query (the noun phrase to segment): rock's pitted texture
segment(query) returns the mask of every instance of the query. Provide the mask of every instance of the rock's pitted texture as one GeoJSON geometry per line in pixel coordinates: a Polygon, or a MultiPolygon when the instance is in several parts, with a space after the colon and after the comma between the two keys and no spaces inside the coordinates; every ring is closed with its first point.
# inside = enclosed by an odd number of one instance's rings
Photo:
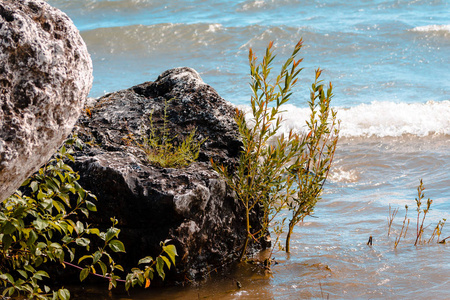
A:
{"type": "MultiPolygon", "coordinates": [[[[122,231],[120,238],[125,242],[129,264],[135,264],[140,257],[160,252],[154,247],[167,238],[172,239],[178,250],[177,269],[178,278],[195,278],[236,257],[236,252],[245,237],[245,220],[242,205],[230,191],[223,180],[210,166],[210,158],[223,163],[232,169],[238,162],[239,153],[242,146],[234,119],[235,109],[217,94],[214,89],[204,83],[195,70],[188,68],[178,68],[164,72],[155,82],[149,82],[102,97],[90,109],[91,115],[82,117],[77,126],[78,135],[89,143],[83,151],[76,153],[74,169],[80,172],[82,185],[96,194],[99,200],[97,205],[99,213],[90,216],[95,223],[110,225],[109,216],[117,217],[122,231]],[[202,146],[199,160],[187,167],[180,169],[155,167],[147,164],[142,150],[125,141],[130,132],[138,136],[142,123],[146,123],[152,111],[155,125],[162,125],[162,117],[166,100],[171,100],[167,105],[168,125],[171,138],[177,135],[177,139],[187,135],[193,127],[197,128],[198,138],[208,138],[202,146]]],[[[255,218],[252,222],[253,229],[259,226],[255,218]]]]}
{"type": "Polygon", "coordinates": [[[92,84],[92,63],[85,44],[73,23],[65,14],[42,1],[26,0],[1,0],[0,5],[0,202],[14,192],[26,178],[47,161],[71,131],[82,110],[84,103],[92,84]]]}

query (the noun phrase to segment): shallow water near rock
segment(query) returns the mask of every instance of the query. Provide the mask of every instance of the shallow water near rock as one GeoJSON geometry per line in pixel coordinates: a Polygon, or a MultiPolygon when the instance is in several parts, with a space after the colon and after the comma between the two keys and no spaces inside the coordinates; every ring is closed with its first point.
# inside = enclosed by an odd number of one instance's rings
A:
{"type": "MultiPolygon", "coordinates": [[[[419,180],[423,177],[426,197],[435,200],[425,222],[427,238],[440,219],[450,220],[450,80],[448,69],[450,53],[449,1],[342,1],[334,0],[305,2],[297,0],[202,1],[88,0],[48,0],[50,4],[62,9],[74,20],[86,42],[94,63],[94,86],[90,96],[95,97],[157,78],[160,73],[173,67],[188,66],[197,70],[205,82],[214,87],[226,100],[245,109],[249,100],[247,53],[249,46],[260,54],[272,39],[281,62],[301,36],[306,43],[300,54],[305,58],[300,82],[290,106],[286,106],[284,131],[292,128],[302,132],[306,118],[308,90],[316,67],[324,68],[323,80],[333,82],[335,96],[333,102],[341,122],[342,138],[338,145],[335,162],[321,202],[317,204],[314,217],[296,227],[292,241],[292,252],[289,257],[281,252],[273,254],[278,264],[273,267],[273,275],[269,276],[240,267],[225,277],[218,275],[198,286],[135,290],[129,295],[85,290],[80,299],[229,299],[372,299],[448,299],[450,282],[450,245],[434,243],[413,247],[416,222],[415,200],[419,180]],[[407,235],[394,250],[394,242],[400,231],[405,212],[405,205],[409,206],[408,216],[411,220],[407,235]],[[389,238],[387,222],[389,205],[399,209],[389,238]],[[369,236],[373,236],[373,246],[366,246],[369,236]],[[235,279],[243,285],[238,290],[235,279]]],[[[450,225],[446,224],[441,237],[450,236],[450,225]]]]}
{"type": "MultiPolygon", "coordinates": [[[[443,162],[435,157],[438,153],[448,151],[448,141],[430,139],[418,146],[413,137],[401,139],[385,139],[372,144],[364,140],[343,140],[337,158],[337,163],[322,201],[317,204],[315,217],[306,219],[304,223],[296,227],[291,243],[292,251],[290,255],[277,251],[273,256],[277,263],[272,267],[273,275],[264,274],[260,267],[251,266],[238,266],[225,276],[212,274],[209,280],[198,285],[185,287],[157,288],[153,290],[134,290],[129,294],[103,294],[106,299],[314,299],[382,299],[393,298],[426,299],[447,299],[450,282],[450,244],[437,244],[435,239],[433,243],[415,247],[415,196],[416,181],[411,179],[410,168],[417,168],[430,183],[425,193],[435,201],[425,223],[430,226],[425,232],[425,237],[430,237],[432,229],[441,218],[450,218],[448,197],[442,196],[448,189],[448,181],[444,180],[447,168],[439,168],[443,162]],[[420,152],[423,147],[434,154],[428,158],[416,153],[419,159],[404,159],[395,165],[384,163],[386,154],[399,161],[407,148],[413,153],[420,152]],[[400,232],[405,213],[404,204],[409,206],[410,225],[406,236],[395,250],[394,243],[400,232]],[[389,204],[394,208],[399,208],[389,238],[387,222],[389,204]],[[369,236],[373,236],[373,246],[367,246],[369,236]],[[241,282],[242,288],[237,288],[236,281],[241,282]],[[367,174],[378,173],[376,178],[367,174]],[[356,155],[354,149],[360,149],[356,155]]],[[[443,238],[449,236],[449,230],[444,227],[443,238]]]]}

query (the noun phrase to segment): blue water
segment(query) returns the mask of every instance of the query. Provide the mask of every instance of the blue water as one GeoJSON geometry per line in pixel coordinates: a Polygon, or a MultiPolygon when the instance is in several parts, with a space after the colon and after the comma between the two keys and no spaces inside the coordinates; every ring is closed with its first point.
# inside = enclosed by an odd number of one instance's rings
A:
{"type": "Polygon", "coordinates": [[[245,103],[248,97],[247,78],[247,51],[250,46],[261,52],[271,39],[284,52],[289,51],[299,38],[304,38],[306,47],[302,53],[305,58],[304,83],[310,82],[315,67],[326,69],[325,78],[333,82],[336,89],[336,105],[349,106],[376,101],[419,102],[449,100],[450,86],[448,67],[450,60],[450,9],[447,1],[360,1],[356,3],[347,1],[221,1],[129,1],[48,1],[69,14],[85,38],[94,60],[96,80],[91,95],[95,97],[114,90],[152,79],[167,68],[188,65],[199,71],[205,80],[216,88],[222,96],[234,103],[245,103]],[[117,83],[117,78],[125,79],[117,83]]]}
{"type": "MultiPolygon", "coordinates": [[[[395,223],[394,233],[399,233],[405,204],[413,207],[417,184],[422,177],[427,188],[426,196],[435,200],[429,219],[430,230],[442,217],[450,220],[450,1],[391,0],[361,1],[342,1],[259,0],[255,1],[185,0],[179,1],[113,0],[48,0],[50,4],[59,8],[69,15],[81,32],[94,62],[94,83],[90,96],[95,97],[147,81],[155,80],[159,74],[170,68],[184,66],[192,67],[228,101],[245,108],[249,100],[247,53],[250,46],[261,55],[269,41],[273,41],[278,56],[275,66],[283,60],[300,38],[305,41],[301,54],[304,59],[300,82],[285,115],[285,129],[293,128],[301,131],[307,116],[306,103],[315,68],[324,68],[323,79],[334,84],[333,104],[341,121],[341,137],[334,167],[322,201],[317,205],[315,217],[296,229],[291,257],[278,253],[276,257],[280,262],[273,278],[243,279],[248,285],[243,290],[230,292],[228,286],[207,285],[195,290],[163,291],[161,298],[191,298],[203,294],[222,299],[246,299],[256,295],[262,299],[326,298],[327,292],[331,298],[419,298],[448,299],[450,286],[450,249],[448,245],[427,245],[417,248],[411,245],[413,229],[403,245],[394,251],[392,237],[387,237],[386,219],[389,204],[401,209],[395,223]],[[377,242],[372,249],[364,244],[372,234],[377,242]]],[[[444,228],[444,236],[450,235],[449,226],[444,228]]],[[[135,299],[147,299],[145,294],[135,299]]]]}

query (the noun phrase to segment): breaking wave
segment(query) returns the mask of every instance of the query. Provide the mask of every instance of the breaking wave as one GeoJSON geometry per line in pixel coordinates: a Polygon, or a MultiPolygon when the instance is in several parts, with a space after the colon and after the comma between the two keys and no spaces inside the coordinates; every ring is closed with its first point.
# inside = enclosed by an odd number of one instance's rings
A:
{"type": "Polygon", "coordinates": [[[450,33],[450,24],[448,25],[431,25],[415,27],[416,28],[411,29],[411,31],[420,32],[438,32],[442,31],[443,32],[450,33]]]}
{"type": "MultiPolygon", "coordinates": [[[[336,108],[338,118],[341,122],[340,127],[340,136],[345,137],[399,137],[403,135],[413,135],[421,137],[436,135],[450,135],[450,101],[446,100],[439,102],[430,101],[425,103],[415,103],[373,102],[369,104],[362,104],[349,108],[336,108]]],[[[309,108],[300,108],[293,105],[285,105],[283,116],[284,121],[283,128],[285,133],[292,129],[298,132],[306,132],[306,121],[309,117],[309,108]]]]}

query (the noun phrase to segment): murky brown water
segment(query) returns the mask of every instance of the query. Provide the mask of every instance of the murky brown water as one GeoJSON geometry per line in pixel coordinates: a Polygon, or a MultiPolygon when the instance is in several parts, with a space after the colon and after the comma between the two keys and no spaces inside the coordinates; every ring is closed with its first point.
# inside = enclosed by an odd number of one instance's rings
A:
{"type": "Polygon", "coordinates": [[[239,266],[226,277],[213,276],[208,282],[196,286],[159,288],[144,290],[132,290],[129,295],[125,293],[107,293],[98,288],[86,288],[73,299],[449,299],[449,272],[448,261],[449,245],[433,245],[416,248],[410,246],[402,247],[395,251],[386,245],[376,246],[379,242],[386,243],[387,239],[383,241],[375,241],[375,245],[370,247],[363,243],[347,247],[330,245],[307,247],[299,251],[300,242],[291,258],[278,254],[279,264],[273,267],[273,275],[264,274],[261,269],[250,266],[239,266]],[[242,287],[238,289],[237,280],[242,287]]]}

